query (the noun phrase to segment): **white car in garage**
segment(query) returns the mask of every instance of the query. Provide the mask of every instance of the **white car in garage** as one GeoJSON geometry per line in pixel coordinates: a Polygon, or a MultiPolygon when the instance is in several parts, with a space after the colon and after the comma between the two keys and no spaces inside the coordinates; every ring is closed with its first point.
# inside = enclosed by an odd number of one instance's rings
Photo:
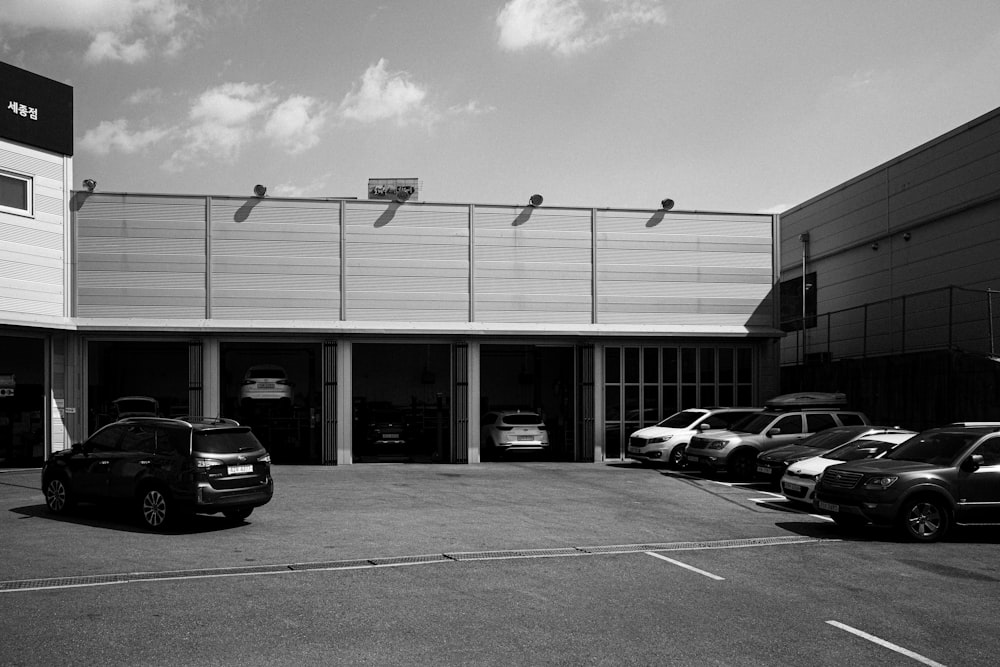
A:
{"type": "Polygon", "coordinates": [[[527,410],[502,410],[489,412],[482,417],[481,444],[484,457],[496,458],[510,452],[543,452],[548,450],[549,438],[546,426],[539,412],[527,410]]]}

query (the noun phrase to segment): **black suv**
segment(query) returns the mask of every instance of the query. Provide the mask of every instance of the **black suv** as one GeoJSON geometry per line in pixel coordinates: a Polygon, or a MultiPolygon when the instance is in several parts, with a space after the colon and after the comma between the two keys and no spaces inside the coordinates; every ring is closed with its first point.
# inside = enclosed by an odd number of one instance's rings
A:
{"type": "Polygon", "coordinates": [[[815,504],[819,509],[827,511],[839,525],[850,527],[868,523],[895,524],[910,538],[920,541],[934,541],[944,536],[952,524],[1000,524],[1000,426],[951,426],[921,432],[880,459],[855,461],[831,466],[823,472],[817,485],[815,504]]]}
{"type": "Polygon", "coordinates": [[[248,517],[254,508],[270,501],[274,492],[270,469],[270,456],[249,428],[229,419],[188,417],[177,419],[133,417],[123,419],[101,428],[86,441],[54,454],[45,463],[42,470],[42,487],[49,510],[58,514],[70,510],[77,501],[133,503],[143,523],[150,528],[162,529],[183,514],[221,512],[229,519],[240,521],[248,517]]]}

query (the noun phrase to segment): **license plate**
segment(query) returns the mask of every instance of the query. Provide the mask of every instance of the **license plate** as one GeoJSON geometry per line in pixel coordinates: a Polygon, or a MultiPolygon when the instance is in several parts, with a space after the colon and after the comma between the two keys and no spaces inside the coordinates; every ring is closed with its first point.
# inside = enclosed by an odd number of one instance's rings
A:
{"type": "Polygon", "coordinates": [[[253,465],[238,465],[234,466],[228,466],[228,474],[231,475],[251,473],[253,472],[253,465]]]}
{"type": "Polygon", "coordinates": [[[837,512],[840,510],[839,505],[834,504],[822,501],[817,501],[817,505],[820,509],[831,512],[837,512]]]}
{"type": "Polygon", "coordinates": [[[699,456],[689,455],[687,457],[687,461],[697,463],[699,460],[699,456]]]}
{"type": "Polygon", "coordinates": [[[259,382],[256,386],[260,389],[273,389],[275,388],[275,384],[271,382],[259,382]]]}
{"type": "Polygon", "coordinates": [[[629,447],[628,450],[629,453],[639,453],[641,452],[641,448],[635,447],[629,447]]]}
{"type": "Polygon", "coordinates": [[[771,474],[771,471],[772,472],[770,468],[766,466],[757,466],[756,470],[760,473],[767,474],[771,474]]]}
{"type": "Polygon", "coordinates": [[[383,440],[389,440],[398,439],[400,435],[392,433],[391,433],[387,433],[382,435],[383,440]]]}
{"type": "Polygon", "coordinates": [[[799,492],[804,491],[805,487],[797,484],[785,483],[784,488],[792,492],[799,492]]]}

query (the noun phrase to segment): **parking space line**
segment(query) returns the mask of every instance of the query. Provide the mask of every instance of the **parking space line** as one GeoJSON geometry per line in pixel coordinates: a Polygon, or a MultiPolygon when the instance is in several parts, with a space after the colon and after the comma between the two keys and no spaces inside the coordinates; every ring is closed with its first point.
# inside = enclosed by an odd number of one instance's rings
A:
{"type": "Polygon", "coordinates": [[[826,623],[884,647],[899,653],[926,665],[934,667],[946,667],[941,663],[939,663],[914,652],[847,625],[833,620],[828,620],[826,623]]]}
{"type": "Polygon", "coordinates": [[[694,567],[684,563],[653,552],[646,551],[646,554],[694,572],[717,581],[723,581],[724,578],[706,571],[694,567]]]}

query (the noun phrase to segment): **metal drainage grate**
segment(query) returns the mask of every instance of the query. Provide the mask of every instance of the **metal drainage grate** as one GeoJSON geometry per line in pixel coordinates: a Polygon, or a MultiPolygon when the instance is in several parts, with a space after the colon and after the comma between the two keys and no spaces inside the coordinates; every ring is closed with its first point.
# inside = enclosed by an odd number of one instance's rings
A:
{"type": "Polygon", "coordinates": [[[578,548],[553,548],[551,549],[537,549],[517,550],[449,553],[444,554],[447,558],[458,561],[473,560],[480,560],[549,557],[573,556],[584,555],[578,548]]]}

